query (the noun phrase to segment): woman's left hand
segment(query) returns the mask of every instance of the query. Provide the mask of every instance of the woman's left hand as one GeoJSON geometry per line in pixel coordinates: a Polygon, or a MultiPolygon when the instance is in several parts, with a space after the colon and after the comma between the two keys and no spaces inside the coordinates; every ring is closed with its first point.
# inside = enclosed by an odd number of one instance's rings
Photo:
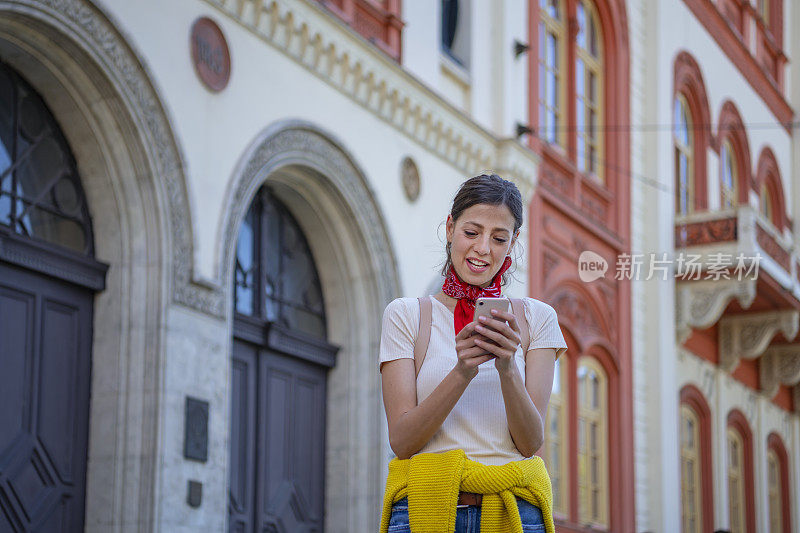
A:
{"type": "Polygon", "coordinates": [[[495,356],[495,367],[501,373],[515,368],[512,364],[516,352],[521,342],[519,326],[513,313],[492,310],[492,318],[486,317],[479,317],[479,322],[475,329],[480,334],[479,338],[475,339],[475,344],[495,356]]]}

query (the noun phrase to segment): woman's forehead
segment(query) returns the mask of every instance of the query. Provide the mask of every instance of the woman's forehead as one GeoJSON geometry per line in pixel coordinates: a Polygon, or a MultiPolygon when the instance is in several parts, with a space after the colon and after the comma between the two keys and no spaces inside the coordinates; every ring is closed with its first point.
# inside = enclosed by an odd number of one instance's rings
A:
{"type": "Polygon", "coordinates": [[[457,221],[458,223],[475,225],[484,228],[488,228],[494,230],[505,230],[511,232],[513,231],[515,220],[510,210],[506,205],[476,204],[464,210],[459,217],[457,221]]]}

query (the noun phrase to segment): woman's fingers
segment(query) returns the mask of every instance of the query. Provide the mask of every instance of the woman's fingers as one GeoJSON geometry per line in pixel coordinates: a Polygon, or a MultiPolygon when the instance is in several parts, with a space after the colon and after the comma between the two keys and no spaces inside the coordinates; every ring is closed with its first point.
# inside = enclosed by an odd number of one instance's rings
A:
{"type": "Polygon", "coordinates": [[[474,333],[475,327],[477,324],[476,322],[472,322],[463,327],[462,330],[457,334],[455,338],[457,343],[470,337],[474,333]]]}
{"type": "Polygon", "coordinates": [[[465,350],[460,351],[458,355],[459,359],[466,360],[474,358],[480,356],[486,355],[486,350],[476,345],[472,346],[474,347],[463,349],[465,350]]]}
{"type": "Polygon", "coordinates": [[[484,326],[478,325],[476,331],[488,339],[493,341],[499,346],[516,351],[516,347],[519,343],[519,339],[515,332],[511,331],[506,334],[488,328],[484,326]],[[512,337],[507,336],[512,334],[512,337]]]}
{"type": "Polygon", "coordinates": [[[498,357],[506,357],[509,350],[507,348],[496,345],[496,344],[483,339],[476,339],[476,345],[481,348],[486,352],[498,357]]]}
{"type": "Polygon", "coordinates": [[[515,315],[511,313],[501,311],[497,310],[492,310],[492,318],[488,319],[494,321],[498,323],[497,326],[507,328],[519,334],[520,332],[515,315]]]}

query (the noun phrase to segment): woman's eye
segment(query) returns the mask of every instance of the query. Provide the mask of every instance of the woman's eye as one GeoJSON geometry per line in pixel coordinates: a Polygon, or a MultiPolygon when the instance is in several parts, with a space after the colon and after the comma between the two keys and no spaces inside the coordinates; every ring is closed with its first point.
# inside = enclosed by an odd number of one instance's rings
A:
{"type": "Polygon", "coordinates": [[[505,243],[508,241],[505,239],[499,238],[495,238],[496,242],[501,243],[505,243]]]}
{"type": "Polygon", "coordinates": [[[475,232],[469,231],[465,231],[464,234],[470,237],[473,237],[477,235],[477,233],[475,232]]]}

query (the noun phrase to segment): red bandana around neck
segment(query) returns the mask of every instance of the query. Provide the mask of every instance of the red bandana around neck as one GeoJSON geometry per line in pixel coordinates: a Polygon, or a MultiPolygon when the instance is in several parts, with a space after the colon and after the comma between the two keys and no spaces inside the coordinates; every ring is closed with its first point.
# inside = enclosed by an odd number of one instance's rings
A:
{"type": "Polygon", "coordinates": [[[483,288],[463,282],[457,275],[452,265],[441,289],[445,294],[458,300],[454,313],[454,326],[456,335],[468,324],[473,320],[475,301],[480,297],[501,297],[501,275],[510,268],[512,261],[511,256],[507,256],[503,264],[488,286],[483,288]]]}

